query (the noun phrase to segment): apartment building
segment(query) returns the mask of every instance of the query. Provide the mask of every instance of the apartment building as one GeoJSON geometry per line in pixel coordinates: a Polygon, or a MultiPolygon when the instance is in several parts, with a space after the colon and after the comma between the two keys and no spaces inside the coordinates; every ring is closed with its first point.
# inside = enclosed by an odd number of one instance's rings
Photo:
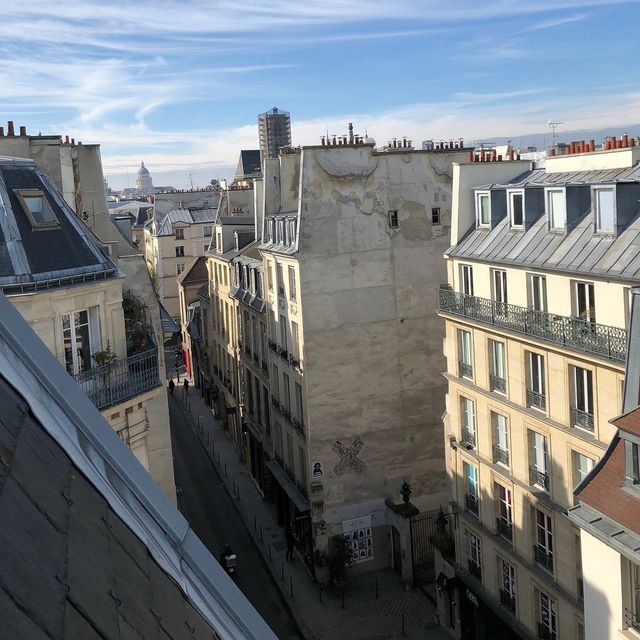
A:
{"type": "Polygon", "coordinates": [[[192,261],[194,257],[203,256],[210,245],[215,218],[217,213],[217,209],[173,209],[161,217],[156,210],[154,217],[144,225],[144,253],[147,266],[154,280],[160,300],[171,317],[178,321],[180,317],[180,305],[177,278],[184,270],[186,265],[192,261]]]}
{"type": "Polygon", "coordinates": [[[444,274],[441,256],[447,246],[450,221],[452,163],[467,156],[460,143],[441,145],[429,152],[415,151],[407,140],[377,151],[372,141],[353,135],[280,154],[263,162],[263,181],[256,181],[256,214],[263,262],[268,343],[267,371],[271,398],[270,438],[265,447],[265,482],[281,523],[295,526],[299,550],[311,566],[312,551],[327,551],[330,537],[350,535],[355,572],[392,565],[412,581],[411,554],[408,525],[396,508],[404,480],[410,483],[415,507],[426,512],[434,510],[446,499],[440,417],[443,409],[444,384],[439,374],[444,366],[440,345],[441,326],[435,315],[438,277],[444,274]]]}
{"type": "Polygon", "coordinates": [[[144,299],[148,292],[135,270],[144,264],[122,258],[116,265],[105,245],[100,245],[85,224],[77,217],[49,178],[31,159],[2,158],[0,162],[0,201],[3,211],[0,221],[0,288],[91,400],[168,496],[175,500],[175,491],[166,395],[163,388],[164,364],[158,353],[160,319],[155,300],[144,299]]]}
{"type": "Polygon", "coordinates": [[[447,395],[445,424],[447,473],[456,526],[449,529],[455,540],[455,557],[439,557],[440,619],[455,638],[497,638],[580,639],[584,637],[583,588],[579,529],[564,515],[574,504],[573,489],[599,461],[616,430],[608,421],[620,412],[629,314],[629,287],[637,282],[640,253],[635,242],[640,225],[637,207],[640,149],[626,136],[596,151],[594,143],[571,143],[563,155],[549,154],[544,169],[482,153],[454,166],[451,248],[446,253],[448,284],[440,288],[439,313],[446,321],[447,395]]]}

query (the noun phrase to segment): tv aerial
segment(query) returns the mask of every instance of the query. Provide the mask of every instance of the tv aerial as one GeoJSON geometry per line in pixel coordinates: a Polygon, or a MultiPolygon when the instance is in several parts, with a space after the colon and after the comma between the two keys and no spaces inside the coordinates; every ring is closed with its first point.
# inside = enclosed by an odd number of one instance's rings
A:
{"type": "Polygon", "coordinates": [[[564,122],[554,121],[553,122],[550,118],[547,123],[552,132],[552,139],[555,141],[556,138],[558,138],[558,133],[557,135],[556,131],[559,126],[564,124],[564,122]]]}

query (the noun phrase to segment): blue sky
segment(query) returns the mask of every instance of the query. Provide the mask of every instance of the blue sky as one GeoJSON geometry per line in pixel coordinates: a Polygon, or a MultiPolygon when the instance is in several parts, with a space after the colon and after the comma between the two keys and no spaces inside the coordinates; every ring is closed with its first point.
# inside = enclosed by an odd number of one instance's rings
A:
{"type": "Polygon", "coordinates": [[[104,169],[111,185],[119,189],[132,181],[142,157],[157,183],[188,187],[191,173],[195,184],[205,185],[211,178],[232,175],[240,148],[257,148],[256,114],[276,106],[291,112],[294,144],[316,144],[323,133],[345,133],[348,120],[382,144],[392,137],[475,140],[547,131],[548,119],[565,122],[560,133],[640,122],[639,43],[637,32],[640,14],[639,1],[513,0],[306,0],[209,0],[67,1],[41,0],[0,5],[0,121],[11,119],[35,132],[68,134],[77,140],[101,144],[104,169]]]}

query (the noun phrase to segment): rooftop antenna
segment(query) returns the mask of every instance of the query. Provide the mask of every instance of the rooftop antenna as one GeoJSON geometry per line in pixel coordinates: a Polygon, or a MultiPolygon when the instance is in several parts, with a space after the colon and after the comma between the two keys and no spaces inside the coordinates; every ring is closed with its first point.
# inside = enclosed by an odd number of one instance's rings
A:
{"type": "Polygon", "coordinates": [[[559,126],[564,124],[564,122],[553,121],[549,118],[547,125],[548,123],[548,127],[552,130],[552,144],[555,144],[555,141],[558,137],[558,133],[557,135],[556,130],[559,126]]]}

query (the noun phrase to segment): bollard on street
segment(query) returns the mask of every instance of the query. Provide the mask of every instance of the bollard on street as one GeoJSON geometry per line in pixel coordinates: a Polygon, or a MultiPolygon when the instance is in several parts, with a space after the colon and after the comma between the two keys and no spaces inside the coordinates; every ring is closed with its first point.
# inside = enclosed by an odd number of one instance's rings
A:
{"type": "Polygon", "coordinates": [[[290,577],[290,595],[293,600],[294,595],[293,590],[293,584],[292,577],[290,577]]]}
{"type": "Polygon", "coordinates": [[[281,581],[284,581],[284,562],[282,562],[281,567],[281,581]]]}

